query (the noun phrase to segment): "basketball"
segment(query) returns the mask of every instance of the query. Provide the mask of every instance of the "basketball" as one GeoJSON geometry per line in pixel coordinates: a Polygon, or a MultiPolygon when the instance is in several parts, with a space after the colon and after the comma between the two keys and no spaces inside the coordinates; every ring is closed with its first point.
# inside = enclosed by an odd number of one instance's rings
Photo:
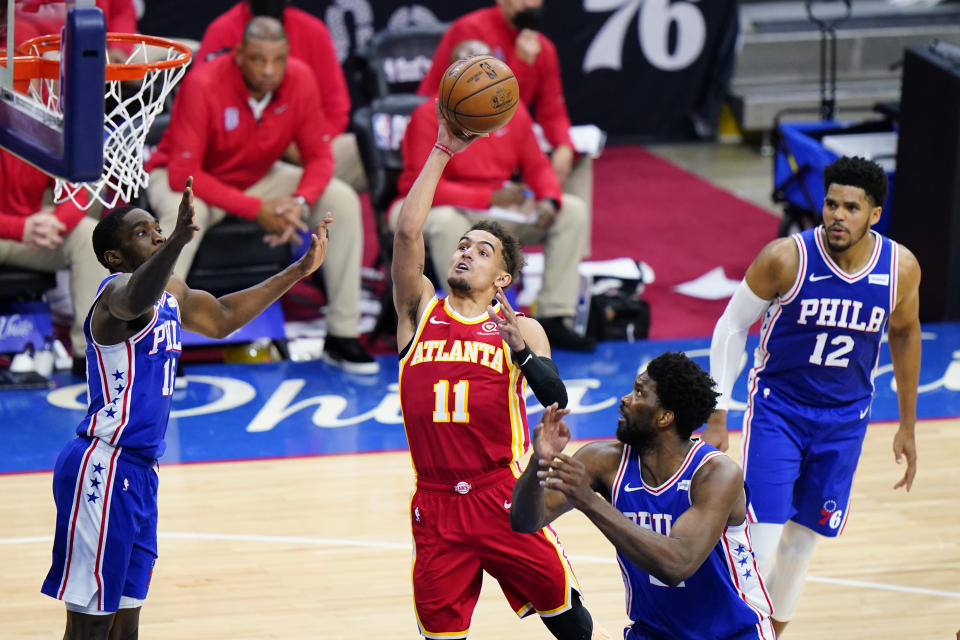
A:
{"type": "Polygon", "coordinates": [[[503,62],[492,56],[483,55],[458,60],[448,67],[441,80],[439,88],[439,102],[441,115],[453,126],[469,133],[481,134],[493,132],[510,121],[519,103],[519,87],[512,70],[503,62]]]}

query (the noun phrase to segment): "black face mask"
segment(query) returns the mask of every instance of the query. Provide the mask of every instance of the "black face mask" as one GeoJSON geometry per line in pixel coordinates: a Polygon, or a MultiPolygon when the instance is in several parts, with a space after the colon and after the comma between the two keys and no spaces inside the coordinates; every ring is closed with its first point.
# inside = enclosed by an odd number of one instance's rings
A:
{"type": "Polygon", "coordinates": [[[282,19],[283,12],[288,3],[288,0],[248,0],[251,10],[252,16],[267,16],[282,19]]]}
{"type": "Polygon", "coordinates": [[[542,23],[543,6],[534,8],[528,8],[520,11],[515,14],[512,21],[515,28],[519,30],[528,29],[535,30],[539,30],[542,23]]]}

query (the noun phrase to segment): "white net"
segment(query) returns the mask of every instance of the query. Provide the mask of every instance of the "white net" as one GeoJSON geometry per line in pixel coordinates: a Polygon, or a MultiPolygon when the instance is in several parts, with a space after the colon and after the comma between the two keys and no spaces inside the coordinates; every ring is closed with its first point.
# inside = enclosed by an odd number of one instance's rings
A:
{"type": "MultiPolygon", "coordinates": [[[[144,148],[147,135],[157,116],[163,111],[166,99],[171,91],[182,78],[186,69],[186,63],[166,68],[148,68],[142,79],[122,81],[109,79],[105,84],[105,103],[107,107],[104,120],[103,172],[100,178],[93,182],[72,183],[57,178],[53,197],[57,205],[68,200],[84,210],[98,202],[108,209],[116,206],[118,202],[132,202],[148,184],[149,178],[144,169],[144,148]]],[[[135,45],[124,64],[142,64],[173,60],[184,56],[183,52],[174,47],[165,48],[142,42],[135,45]]],[[[30,91],[33,98],[59,114],[59,92],[53,79],[32,83],[30,91]]]]}

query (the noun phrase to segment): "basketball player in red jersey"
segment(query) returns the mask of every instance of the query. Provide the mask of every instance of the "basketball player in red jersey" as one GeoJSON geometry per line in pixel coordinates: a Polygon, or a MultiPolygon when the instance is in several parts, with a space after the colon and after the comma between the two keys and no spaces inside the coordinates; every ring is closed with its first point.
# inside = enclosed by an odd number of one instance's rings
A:
{"type": "Polygon", "coordinates": [[[520,460],[530,445],[523,388],[525,379],[542,405],[566,406],[566,390],[550,355],[550,345],[538,321],[515,314],[502,292],[510,285],[523,260],[519,242],[496,223],[483,220],[463,235],[453,253],[447,275],[450,295],[438,300],[434,286],[424,274],[425,252],[422,230],[442,172],[455,153],[466,148],[475,138],[454,136],[441,116],[438,139],[398,213],[392,269],[400,351],[400,394],[404,425],[418,484],[410,505],[414,541],[413,592],[420,634],[428,638],[466,638],[481,586],[483,570],[497,579],[512,609],[521,617],[537,612],[552,634],[559,639],[589,639],[593,629],[592,617],[580,602],[579,586],[554,531],[548,526],[531,535],[512,532],[508,519],[513,487],[521,472],[520,460]]]}

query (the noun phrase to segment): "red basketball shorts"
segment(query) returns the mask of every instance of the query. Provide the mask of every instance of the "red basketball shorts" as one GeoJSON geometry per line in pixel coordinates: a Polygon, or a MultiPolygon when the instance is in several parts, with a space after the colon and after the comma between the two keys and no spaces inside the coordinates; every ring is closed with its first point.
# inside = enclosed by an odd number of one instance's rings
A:
{"type": "Polygon", "coordinates": [[[571,607],[571,590],[580,591],[573,571],[555,532],[549,526],[533,534],[516,533],[510,528],[509,511],[515,479],[510,469],[503,468],[479,477],[456,482],[437,482],[420,479],[411,503],[411,521],[414,540],[413,587],[416,613],[421,634],[429,639],[466,635],[481,589],[483,571],[497,579],[512,609],[521,617],[537,612],[544,616],[558,615],[571,607]]]}

